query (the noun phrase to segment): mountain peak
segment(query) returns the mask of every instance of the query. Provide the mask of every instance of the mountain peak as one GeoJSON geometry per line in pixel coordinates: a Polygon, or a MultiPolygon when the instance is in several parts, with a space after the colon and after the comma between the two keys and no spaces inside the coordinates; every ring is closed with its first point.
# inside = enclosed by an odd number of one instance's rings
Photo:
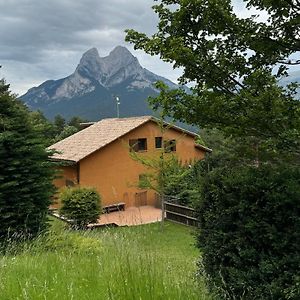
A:
{"type": "Polygon", "coordinates": [[[118,46],[114,48],[109,54],[109,56],[114,56],[112,57],[119,56],[123,56],[123,57],[127,56],[134,57],[131,53],[126,47],[122,46],[118,46]]]}
{"type": "Polygon", "coordinates": [[[147,101],[145,99],[150,95],[157,95],[157,90],[152,86],[155,81],[162,80],[172,87],[177,86],[166,79],[154,74],[147,70],[141,67],[136,57],[132,55],[128,49],[121,46],[116,46],[106,57],[100,57],[97,48],[91,48],[83,54],[79,63],[74,73],[65,78],[57,80],[46,81],[38,87],[30,89],[26,94],[21,97],[26,104],[32,109],[39,109],[45,112],[46,115],[52,117],[56,114],[61,114],[67,117],[74,115],[78,115],[90,119],[97,119],[100,117],[107,117],[115,115],[115,101],[112,101],[112,94],[119,95],[122,100],[122,107],[124,107],[124,115],[131,115],[148,114],[150,113],[147,101]]]}
{"type": "Polygon", "coordinates": [[[99,56],[99,54],[97,48],[94,47],[86,51],[83,55],[84,56],[99,56]]]}
{"type": "Polygon", "coordinates": [[[130,77],[139,75],[143,70],[138,61],[131,53],[126,47],[118,46],[110,52],[108,56],[100,57],[96,48],[92,48],[85,52],[82,57],[78,66],[77,67],[76,72],[85,78],[87,78],[98,81],[102,85],[106,87],[114,85],[119,83],[125,80],[130,77]]]}
{"type": "Polygon", "coordinates": [[[103,66],[107,73],[109,74],[113,74],[118,71],[131,65],[134,65],[136,70],[140,67],[139,63],[136,57],[133,56],[129,50],[125,47],[122,46],[118,46],[112,50],[109,54],[109,55],[103,58],[103,66]]]}
{"type": "Polygon", "coordinates": [[[97,48],[94,47],[90,49],[83,54],[80,61],[79,65],[81,64],[85,64],[86,61],[90,62],[99,60],[100,58],[97,48]]]}
{"type": "Polygon", "coordinates": [[[90,49],[83,54],[77,67],[75,73],[79,73],[85,77],[92,78],[97,78],[98,74],[101,73],[100,58],[98,51],[95,47],[90,49]]]}

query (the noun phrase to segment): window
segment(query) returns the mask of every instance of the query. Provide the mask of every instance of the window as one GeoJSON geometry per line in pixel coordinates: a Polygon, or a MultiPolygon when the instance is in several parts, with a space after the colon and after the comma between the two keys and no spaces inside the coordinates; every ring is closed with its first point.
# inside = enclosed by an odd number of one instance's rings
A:
{"type": "Polygon", "coordinates": [[[175,152],[176,150],[176,140],[166,140],[168,141],[164,141],[164,149],[166,153],[171,152],[175,152]]]}
{"type": "Polygon", "coordinates": [[[155,148],[162,148],[162,137],[155,137],[155,148]]]}
{"type": "Polygon", "coordinates": [[[134,152],[142,151],[146,151],[147,149],[147,139],[145,138],[140,138],[138,139],[130,139],[129,141],[130,151],[136,151],[134,152]]]}
{"type": "Polygon", "coordinates": [[[141,138],[143,139],[138,139],[138,143],[139,151],[146,151],[147,149],[147,139],[145,138],[141,138]]]}

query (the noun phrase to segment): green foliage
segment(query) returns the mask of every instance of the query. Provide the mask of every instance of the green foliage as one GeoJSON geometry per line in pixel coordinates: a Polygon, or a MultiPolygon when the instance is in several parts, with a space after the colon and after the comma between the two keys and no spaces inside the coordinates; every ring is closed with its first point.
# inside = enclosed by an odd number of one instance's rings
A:
{"type": "Polygon", "coordinates": [[[260,22],[258,14],[247,18],[240,17],[233,11],[234,1],[228,0],[215,0],[211,1],[203,0],[184,1],[172,0],[163,0],[152,8],[159,16],[158,32],[150,37],[132,30],[127,30],[127,40],[134,43],[136,48],[140,48],[151,54],[159,54],[164,60],[175,63],[175,67],[184,67],[182,81],[194,79],[198,82],[202,81],[217,92],[234,93],[238,91],[238,87],[243,88],[243,83],[237,80],[244,75],[248,75],[257,70],[272,68],[277,63],[281,64],[279,76],[287,69],[283,66],[293,63],[300,63],[293,59],[289,61],[285,59],[295,52],[300,50],[298,26],[299,5],[294,4],[295,1],[259,0],[245,0],[246,5],[250,8],[256,8],[267,11],[269,15],[269,22],[260,22]]]}
{"type": "Polygon", "coordinates": [[[54,141],[57,142],[66,138],[72,135],[77,132],[78,132],[78,129],[76,127],[68,125],[67,124],[59,134],[55,136],[54,141]]]}
{"type": "Polygon", "coordinates": [[[73,188],[67,188],[63,190],[60,194],[60,198],[62,205],[60,212],[62,215],[71,220],[73,224],[77,227],[83,227],[91,223],[95,223],[98,219],[100,215],[101,211],[101,206],[100,197],[97,191],[93,188],[86,188],[77,187],[73,188]]]}
{"type": "Polygon", "coordinates": [[[189,206],[193,206],[199,198],[200,186],[201,179],[201,174],[198,169],[198,163],[190,165],[183,165],[177,158],[173,157],[165,170],[165,180],[164,189],[166,200],[182,205],[189,206]]]}
{"type": "MultiPolygon", "coordinates": [[[[201,176],[205,176],[207,172],[216,168],[223,167],[232,168],[230,167],[245,165],[257,165],[260,161],[261,156],[256,156],[256,149],[253,144],[251,148],[247,143],[243,143],[242,139],[230,137],[226,137],[221,130],[215,129],[202,129],[200,133],[205,145],[212,149],[213,149],[212,153],[207,154],[204,160],[200,163],[202,171],[201,176]],[[253,159],[249,159],[250,156],[253,159]]],[[[284,159],[288,162],[288,153],[286,153],[284,159]]],[[[279,161],[277,160],[273,160],[272,163],[279,161]]]]}
{"type": "Polygon", "coordinates": [[[261,22],[255,14],[248,18],[240,17],[233,11],[233,0],[162,0],[153,7],[159,18],[158,31],[150,37],[132,30],[127,30],[127,41],[134,43],[136,49],[141,49],[152,55],[158,55],[164,60],[183,69],[183,74],[179,79],[182,84],[194,83],[189,95],[183,89],[169,90],[164,83],[157,83],[157,88],[161,91],[159,97],[149,100],[153,107],[162,110],[163,114],[200,127],[220,131],[224,138],[219,145],[220,153],[212,154],[200,167],[200,172],[214,168],[206,177],[200,198],[202,204],[198,211],[201,224],[198,242],[203,252],[203,268],[211,287],[216,287],[222,296],[233,299],[299,299],[299,218],[299,170],[295,167],[300,165],[300,102],[296,94],[299,84],[293,83],[283,87],[277,81],[288,75],[289,66],[300,64],[297,56],[300,50],[299,29],[299,0],[247,0],[243,1],[248,8],[254,8],[268,13],[268,22],[261,22]],[[277,167],[283,164],[287,167],[277,167]]]}
{"type": "Polygon", "coordinates": [[[0,192],[0,239],[9,238],[25,238],[36,235],[47,227],[47,214],[54,188],[52,183],[54,169],[50,166],[49,157],[50,153],[46,152],[44,147],[46,143],[45,138],[33,125],[31,117],[26,107],[13,95],[8,91],[8,87],[3,80],[0,83],[0,192]]]}
{"type": "Polygon", "coordinates": [[[54,121],[54,125],[56,132],[56,134],[58,134],[62,132],[66,124],[66,120],[60,115],[59,114],[55,116],[54,121]]]}
{"type": "Polygon", "coordinates": [[[162,157],[143,157],[133,154],[132,157],[139,162],[148,168],[147,172],[143,174],[140,174],[137,186],[142,189],[153,189],[161,195],[164,195],[166,201],[170,201],[182,205],[193,206],[195,202],[199,200],[200,185],[203,173],[202,168],[206,168],[198,163],[190,165],[183,165],[176,156],[169,154],[162,157]]]}
{"type": "Polygon", "coordinates": [[[82,129],[81,125],[79,124],[85,122],[86,122],[86,120],[81,118],[82,117],[75,116],[73,117],[69,120],[68,125],[73,127],[77,128],[78,131],[82,129]]]}
{"type": "Polygon", "coordinates": [[[277,79],[287,75],[288,64],[300,64],[300,60],[294,61],[291,55],[300,50],[299,31],[299,6],[292,1],[246,0],[246,6],[267,10],[270,17],[269,22],[260,22],[257,16],[246,18],[240,18],[233,12],[233,1],[216,0],[212,1],[202,0],[185,1],[171,0],[163,0],[153,7],[159,18],[158,32],[150,37],[132,30],[127,30],[127,41],[134,43],[136,49],[141,49],[152,55],[158,55],[165,61],[172,62],[174,66],[183,68],[183,74],[180,79],[181,83],[194,83],[191,94],[186,94],[184,90],[170,90],[162,83],[158,83],[157,87],[161,92],[158,98],[150,100],[154,108],[162,107],[163,113],[176,119],[200,126],[200,128],[218,128],[228,137],[239,138],[239,143],[253,150],[246,153],[249,160],[269,161],[289,159],[300,162],[299,144],[300,138],[300,101],[296,101],[296,83],[283,87],[278,86],[277,79]]]}
{"type": "MultiPolygon", "coordinates": [[[[169,126],[166,126],[162,118],[158,122],[161,132],[164,147],[152,155],[143,155],[131,150],[130,154],[131,158],[139,162],[146,168],[146,173],[140,174],[137,186],[142,189],[151,189],[156,191],[159,195],[164,196],[166,201],[171,201],[183,205],[194,205],[194,202],[199,199],[199,191],[201,176],[199,165],[198,163],[194,164],[192,161],[190,165],[183,165],[176,155],[175,155],[168,149],[173,146],[173,143],[167,143],[164,139],[165,131],[169,129],[169,126]]],[[[204,164],[201,168],[201,172],[205,168],[204,164]]]]}
{"type": "Polygon", "coordinates": [[[44,136],[45,146],[47,147],[81,130],[80,123],[84,121],[84,120],[76,116],[71,118],[67,125],[64,118],[59,115],[56,116],[54,122],[52,123],[45,117],[41,111],[34,111],[30,113],[30,120],[33,126],[40,134],[44,136]]]}
{"type": "Polygon", "coordinates": [[[30,113],[30,119],[32,124],[39,133],[44,136],[45,148],[77,132],[82,129],[80,125],[81,122],[84,122],[84,120],[76,116],[71,118],[69,122],[66,125],[66,120],[62,116],[58,115],[55,118],[54,122],[52,123],[45,117],[41,111],[34,111],[30,113]]]}
{"type": "Polygon", "coordinates": [[[40,135],[44,136],[45,146],[46,147],[50,146],[53,142],[53,139],[56,133],[54,125],[45,117],[41,111],[34,111],[29,113],[30,120],[33,127],[38,131],[40,135]]]}
{"type": "Polygon", "coordinates": [[[225,298],[236,299],[299,299],[300,257],[299,253],[300,235],[300,169],[296,167],[262,167],[258,168],[250,167],[236,168],[230,170],[221,168],[213,170],[206,178],[203,185],[202,203],[198,209],[201,230],[198,237],[198,245],[201,249],[203,254],[200,270],[206,275],[211,288],[217,288],[219,295],[225,298]]]}
{"type": "Polygon", "coordinates": [[[53,126],[55,129],[55,134],[52,141],[54,143],[64,139],[68,137],[81,130],[82,128],[79,124],[85,121],[85,120],[77,116],[72,117],[67,124],[66,121],[62,116],[58,115],[56,116],[55,117],[53,126]]]}

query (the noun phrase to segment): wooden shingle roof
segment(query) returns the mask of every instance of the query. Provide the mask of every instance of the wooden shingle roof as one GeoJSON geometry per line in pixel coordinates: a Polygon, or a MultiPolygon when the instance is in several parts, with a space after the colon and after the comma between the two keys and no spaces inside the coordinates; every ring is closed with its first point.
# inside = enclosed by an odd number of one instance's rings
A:
{"type": "MultiPolygon", "coordinates": [[[[141,117],[119,118],[112,118],[104,119],[50,146],[49,149],[57,151],[50,157],[55,160],[61,160],[77,162],[121,137],[145,123],[151,120],[156,122],[158,120],[151,116],[143,116],[141,117]]],[[[172,126],[174,129],[182,131],[190,135],[197,136],[196,134],[186,131],[176,126],[172,126]]],[[[211,150],[203,146],[198,145],[204,150],[210,152],[211,150]]]]}

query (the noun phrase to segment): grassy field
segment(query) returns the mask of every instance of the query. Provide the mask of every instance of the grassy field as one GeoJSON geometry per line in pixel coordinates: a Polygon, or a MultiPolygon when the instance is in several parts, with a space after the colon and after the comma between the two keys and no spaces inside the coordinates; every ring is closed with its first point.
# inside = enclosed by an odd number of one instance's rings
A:
{"type": "Polygon", "coordinates": [[[53,220],[50,234],[46,237],[41,237],[35,243],[24,244],[22,248],[11,245],[10,251],[0,257],[0,299],[16,300],[21,299],[72,299],[76,300],[111,299],[129,300],[142,299],[173,299],[191,300],[196,299],[211,299],[201,279],[195,277],[196,269],[196,261],[199,256],[199,252],[195,247],[191,229],[177,224],[166,223],[163,233],[159,224],[155,224],[124,228],[100,229],[88,232],[74,232],[65,230],[61,222],[53,220]]]}

